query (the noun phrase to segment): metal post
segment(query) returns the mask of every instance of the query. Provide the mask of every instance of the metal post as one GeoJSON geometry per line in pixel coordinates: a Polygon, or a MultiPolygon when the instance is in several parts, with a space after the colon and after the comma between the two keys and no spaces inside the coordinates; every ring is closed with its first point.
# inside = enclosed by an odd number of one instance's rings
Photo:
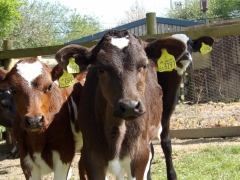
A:
{"type": "Polygon", "coordinates": [[[206,24],[207,20],[206,12],[208,9],[208,1],[206,0],[200,0],[200,10],[203,11],[203,20],[206,24]]]}
{"type": "Polygon", "coordinates": [[[203,11],[203,20],[206,24],[207,22],[207,18],[206,11],[203,11]]]}

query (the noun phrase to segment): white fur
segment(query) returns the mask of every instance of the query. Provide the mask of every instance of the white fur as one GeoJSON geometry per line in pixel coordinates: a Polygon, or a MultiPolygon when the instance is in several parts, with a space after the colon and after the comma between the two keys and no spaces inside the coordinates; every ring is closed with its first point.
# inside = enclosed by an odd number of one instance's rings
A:
{"type": "Polygon", "coordinates": [[[54,83],[59,86],[59,81],[57,80],[55,80],[54,83]]]}
{"type": "Polygon", "coordinates": [[[40,153],[34,153],[34,162],[31,158],[29,154],[25,157],[24,162],[25,165],[29,167],[31,171],[31,175],[30,180],[41,180],[41,176],[42,174],[46,174],[52,172],[52,170],[45,162],[41,157],[40,153]]]}
{"type": "Polygon", "coordinates": [[[181,60],[181,62],[183,66],[182,68],[181,68],[177,66],[174,68],[180,76],[184,74],[182,73],[184,73],[191,62],[190,60],[181,60]]]}
{"type": "Polygon", "coordinates": [[[124,175],[127,174],[127,179],[130,180],[136,180],[136,178],[133,178],[131,175],[131,166],[130,168],[131,161],[130,157],[126,157],[122,160],[119,160],[119,158],[116,158],[110,161],[109,161],[107,169],[107,173],[108,172],[114,176],[115,176],[117,180],[124,180],[124,175]]]}
{"type": "MultiPolygon", "coordinates": [[[[149,157],[148,162],[146,166],[144,174],[144,178],[142,179],[147,180],[147,175],[151,165],[150,163],[152,158],[152,154],[150,150],[149,155],[149,157]]],[[[149,145],[150,147],[150,144],[149,145]]]]}
{"type": "Polygon", "coordinates": [[[60,159],[60,154],[55,151],[53,151],[53,162],[55,162],[53,166],[54,170],[54,180],[66,180],[67,176],[70,179],[69,175],[70,176],[71,176],[70,163],[63,164],[60,159]],[[69,171],[70,169],[70,173],[69,171]]]}
{"type": "Polygon", "coordinates": [[[161,125],[158,131],[157,137],[159,140],[160,142],[161,140],[161,139],[160,135],[162,131],[162,127],[161,125]]]}
{"type": "Polygon", "coordinates": [[[70,180],[72,175],[72,167],[70,167],[68,172],[67,179],[68,180],[70,180]]]}
{"type": "Polygon", "coordinates": [[[53,169],[49,167],[46,163],[42,158],[40,153],[34,153],[33,156],[34,157],[33,160],[31,158],[29,154],[25,157],[24,162],[26,166],[30,167],[32,175],[31,173],[31,175],[30,180],[41,180],[41,177],[42,175],[50,173],[54,171],[54,180],[66,180],[66,179],[70,165],[69,163],[65,164],[64,164],[61,162],[59,153],[55,151],[52,151],[53,157],[53,169]]]}
{"type": "Polygon", "coordinates": [[[190,38],[184,34],[173,34],[172,36],[176,38],[181,40],[187,44],[187,42],[190,38]]]}
{"type": "Polygon", "coordinates": [[[128,46],[129,42],[129,38],[128,40],[125,36],[124,38],[112,38],[111,40],[111,44],[119,48],[119,49],[123,49],[124,47],[128,46]]]}
{"type": "MultiPolygon", "coordinates": [[[[77,106],[75,102],[74,102],[72,97],[70,97],[73,107],[74,111],[74,115],[75,119],[70,121],[71,123],[71,128],[74,135],[75,143],[76,141],[75,147],[75,151],[77,151],[81,149],[82,149],[83,143],[82,137],[82,133],[80,132],[76,132],[75,129],[75,124],[72,123],[75,122],[77,119],[77,115],[78,111],[77,110],[77,106]]],[[[69,103],[68,106],[70,114],[71,114],[71,111],[69,103]]],[[[71,115],[70,116],[71,118],[71,115]]]]}
{"type": "Polygon", "coordinates": [[[43,68],[41,63],[38,61],[37,61],[33,63],[26,63],[22,62],[18,64],[17,63],[16,70],[17,68],[17,73],[21,76],[28,82],[28,86],[31,87],[31,82],[37,77],[42,74],[42,68],[43,68]]]}

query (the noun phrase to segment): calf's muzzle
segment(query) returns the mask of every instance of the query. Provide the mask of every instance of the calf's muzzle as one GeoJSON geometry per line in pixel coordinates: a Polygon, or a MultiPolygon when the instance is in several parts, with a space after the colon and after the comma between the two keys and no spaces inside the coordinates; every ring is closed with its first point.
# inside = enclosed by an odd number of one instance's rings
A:
{"type": "Polygon", "coordinates": [[[25,117],[25,124],[27,129],[32,129],[41,128],[43,125],[44,117],[42,116],[35,116],[33,117],[25,117]]]}
{"type": "Polygon", "coordinates": [[[123,118],[127,120],[130,120],[142,115],[143,114],[144,114],[146,110],[141,101],[134,100],[128,99],[124,99],[119,101],[114,105],[114,116],[116,117],[123,118]]]}

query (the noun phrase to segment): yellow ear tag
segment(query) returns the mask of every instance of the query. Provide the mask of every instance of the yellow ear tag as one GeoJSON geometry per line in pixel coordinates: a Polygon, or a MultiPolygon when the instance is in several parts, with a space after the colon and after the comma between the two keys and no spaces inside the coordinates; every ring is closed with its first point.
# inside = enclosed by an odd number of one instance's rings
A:
{"type": "Polygon", "coordinates": [[[71,73],[70,75],[66,70],[63,70],[63,74],[59,79],[59,87],[61,88],[71,86],[74,84],[74,77],[71,73]]]}
{"type": "Polygon", "coordinates": [[[212,47],[208,45],[206,45],[206,44],[202,42],[202,47],[200,49],[201,54],[206,54],[210,52],[211,50],[212,52],[212,47]]]}
{"type": "Polygon", "coordinates": [[[68,73],[79,73],[80,71],[79,66],[75,63],[75,59],[74,58],[70,58],[69,60],[69,64],[67,65],[67,69],[68,73]]]}
{"type": "Polygon", "coordinates": [[[162,72],[167,71],[171,71],[176,67],[176,63],[175,58],[174,56],[168,53],[166,49],[162,49],[162,51],[161,49],[162,53],[161,57],[158,59],[157,63],[158,67],[157,66],[157,71],[162,72]]]}

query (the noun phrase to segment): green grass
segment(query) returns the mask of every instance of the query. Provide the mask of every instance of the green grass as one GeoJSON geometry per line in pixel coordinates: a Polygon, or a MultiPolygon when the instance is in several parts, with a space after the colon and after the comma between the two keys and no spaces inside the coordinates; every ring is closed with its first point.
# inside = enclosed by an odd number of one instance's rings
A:
{"type": "MultiPolygon", "coordinates": [[[[176,172],[179,180],[240,180],[240,146],[231,146],[227,147],[217,146],[210,146],[200,150],[194,150],[196,151],[191,150],[191,152],[183,151],[184,152],[179,151],[173,153],[173,160],[176,172]]],[[[166,180],[165,159],[159,155],[158,157],[154,157],[152,166],[151,170],[152,178],[154,180],[166,180]]]]}

